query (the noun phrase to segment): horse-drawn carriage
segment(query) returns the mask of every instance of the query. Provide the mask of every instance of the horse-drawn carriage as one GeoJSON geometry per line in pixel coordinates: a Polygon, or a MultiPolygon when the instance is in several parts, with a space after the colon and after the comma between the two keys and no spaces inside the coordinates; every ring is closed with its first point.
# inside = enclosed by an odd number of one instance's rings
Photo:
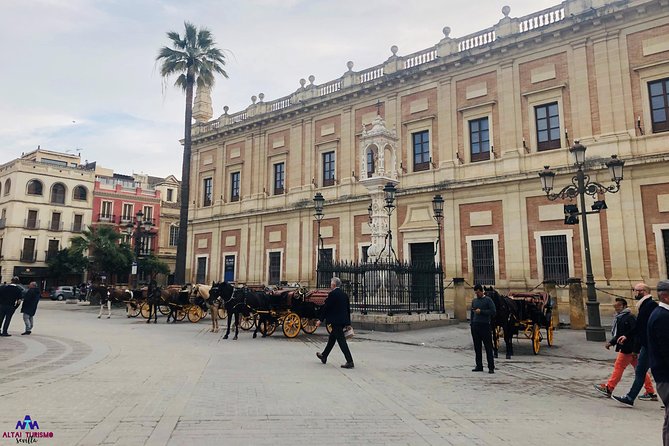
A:
{"type": "Polygon", "coordinates": [[[504,339],[507,351],[507,359],[513,354],[513,335],[520,336],[521,334],[532,342],[532,350],[535,355],[539,353],[541,344],[544,339],[542,329],[546,334],[545,338],[549,347],[553,345],[554,328],[552,318],[552,303],[550,294],[542,292],[511,293],[507,296],[502,296],[495,290],[490,288],[485,291],[493,300],[497,308],[497,313],[493,320],[493,346],[496,353],[500,343],[500,339],[504,339]]]}

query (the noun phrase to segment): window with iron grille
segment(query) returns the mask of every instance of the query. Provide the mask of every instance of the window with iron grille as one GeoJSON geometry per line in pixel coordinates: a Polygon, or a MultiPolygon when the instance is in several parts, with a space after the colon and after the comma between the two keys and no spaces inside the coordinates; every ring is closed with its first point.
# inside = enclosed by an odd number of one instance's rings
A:
{"type": "Polygon", "coordinates": [[[207,258],[205,257],[198,257],[197,259],[196,278],[196,283],[206,283],[207,258]]]}
{"type": "Polygon", "coordinates": [[[482,240],[472,240],[472,256],[473,278],[475,284],[488,285],[495,285],[494,245],[492,239],[484,239],[482,240]]]}
{"type": "Polygon", "coordinates": [[[566,284],[569,274],[569,264],[566,235],[541,236],[543,273],[543,280],[546,281],[552,280],[559,284],[566,284]]]}
{"type": "Polygon", "coordinates": [[[649,96],[651,112],[652,128],[653,133],[664,132],[669,131],[669,78],[665,78],[660,80],[648,83],[649,96]]]}
{"type": "Polygon", "coordinates": [[[535,106],[535,112],[537,135],[537,150],[541,151],[560,148],[561,144],[560,137],[559,111],[557,102],[543,105],[535,106]]]}
{"type": "Polygon", "coordinates": [[[336,152],[333,151],[322,154],[323,164],[323,186],[330,186],[334,185],[335,181],[335,153],[336,152]]]}
{"type": "Polygon", "coordinates": [[[362,247],[362,257],[361,259],[363,263],[367,263],[369,260],[368,250],[370,246],[371,245],[367,245],[362,247]]]}
{"type": "Polygon", "coordinates": [[[268,281],[270,285],[279,284],[280,280],[281,256],[281,252],[269,252],[269,276],[268,281]]]}
{"type": "Polygon", "coordinates": [[[274,165],[274,195],[284,194],[284,185],[285,169],[285,165],[282,161],[282,163],[278,163],[274,165]]]}
{"type": "MultiPolygon", "coordinates": [[[[662,234],[664,247],[664,252],[665,270],[668,276],[669,274],[669,229],[665,229],[667,230],[662,230],[662,234]]],[[[667,276],[665,276],[664,279],[667,279],[667,276]]]]}
{"type": "Polygon", "coordinates": [[[212,178],[205,178],[203,181],[203,206],[211,206],[212,204],[212,198],[213,182],[212,178]]]}
{"type": "Polygon", "coordinates": [[[333,249],[331,248],[324,248],[319,250],[320,256],[319,261],[331,264],[333,263],[333,249]]]}
{"type": "Polygon", "coordinates": [[[75,213],[72,227],[72,231],[75,232],[81,232],[83,228],[83,215],[81,214],[76,214],[75,213]]]}
{"type": "Polygon", "coordinates": [[[430,157],[429,150],[429,131],[425,131],[417,132],[412,134],[413,157],[414,163],[413,171],[421,171],[428,170],[430,157]]]}
{"type": "Polygon", "coordinates": [[[235,172],[231,173],[231,202],[235,202],[240,200],[240,172],[235,172]]]}
{"type": "Polygon", "coordinates": [[[171,227],[170,225],[169,240],[169,246],[177,246],[178,240],[179,231],[179,227],[177,226],[172,225],[171,227]]]}
{"type": "Polygon", "coordinates": [[[487,117],[468,121],[469,123],[470,149],[472,162],[486,160],[490,159],[489,123],[487,117]]]}

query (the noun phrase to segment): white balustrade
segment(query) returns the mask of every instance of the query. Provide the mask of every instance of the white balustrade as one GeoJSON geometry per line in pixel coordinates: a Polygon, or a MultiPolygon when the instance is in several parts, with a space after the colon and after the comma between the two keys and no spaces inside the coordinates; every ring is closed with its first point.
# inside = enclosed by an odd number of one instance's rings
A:
{"type": "Polygon", "coordinates": [[[323,96],[324,95],[333,93],[337,91],[341,90],[341,82],[340,80],[337,80],[330,82],[323,85],[319,87],[319,96],[323,96]]]}
{"type": "Polygon", "coordinates": [[[270,111],[274,111],[289,107],[291,105],[289,97],[285,97],[274,101],[270,103],[270,111]]]}
{"type": "Polygon", "coordinates": [[[433,61],[437,58],[437,51],[434,47],[429,49],[425,50],[405,56],[404,65],[404,69],[409,68],[433,61]]]}
{"type": "Polygon", "coordinates": [[[360,83],[368,82],[379,78],[383,76],[383,66],[378,66],[365,70],[360,73],[360,83]]]}
{"type": "Polygon", "coordinates": [[[560,21],[564,19],[565,12],[564,7],[559,6],[559,7],[549,9],[533,14],[530,16],[519,19],[519,33],[526,32],[535,29],[560,21]]]}
{"type": "Polygon", "coordinates": [[[496,35],[494,29],[488,29],[488,30],[461,38],[458,42],[458,50],[459,52],[471,49],[488,44],[492,42],[496,39],[496,35]]]}

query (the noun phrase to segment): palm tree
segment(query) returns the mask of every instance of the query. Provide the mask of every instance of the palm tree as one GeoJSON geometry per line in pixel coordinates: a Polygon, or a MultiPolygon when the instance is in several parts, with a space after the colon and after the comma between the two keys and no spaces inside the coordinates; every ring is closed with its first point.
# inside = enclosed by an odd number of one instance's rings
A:
{"type": "Polygon", "coordinates": [[[89,276],[96,277],[104,273],[111,275],[127,273],[130,269],[133,259],[133,253],[128,244],[121,242],[121,235],[111,227],[107,225],[84,229],[81,234],[71,239],[71,249],[74,255],[78,254],[82,256],[85,251],[88,251],[88,266],[89,276]]]}
{"type": "Polygon", "coordinates": [[[196,83],[198,87],[212,87],[215,82],[215,72],[227,78],[227,74],[222,68],[225,64],[225,56],[215,45],[211,32],[204,28],[197,29],[193,24],[185,22],[185,32],[183,38],[176,32],[172,31],[167,33],[173,47],[162,47],[159,52],[155,62],[162,62],[161,69],[161,76],[165,79],[178,74],[175,85],[185,91],[186,97],[181,192],[179,236],[178,234],[175,276],[176,283],[185,283],[185,278],[189,193],[191,150],[191,133],[193,102],[193,88],[196,83]]]}

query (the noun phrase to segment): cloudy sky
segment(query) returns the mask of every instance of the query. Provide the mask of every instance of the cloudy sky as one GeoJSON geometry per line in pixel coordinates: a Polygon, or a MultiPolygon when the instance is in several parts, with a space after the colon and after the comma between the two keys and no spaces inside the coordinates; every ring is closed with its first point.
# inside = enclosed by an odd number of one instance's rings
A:
{"type": "Polygon", "coordinates": [[[180,175],[184,104],[182,92],[173,86],[173,79],[164,85],[154,60],[159,48],[169,43],[165,33],[172,30],[182,33],[184,20],[211,29],[219,48],[226,50],[228,79],[219,79],[212,93],[214,116],[221,115],[226,104],[232,113],[248,107],[251,96],[264,93],[266,102],[289,94],[299,87],[299,79],[314,75],[318,85],[339,77],[346,71],[346,61],[352,60],[356,72],[383,62],[391,54],[389,48],[397,44],[400,56],[430,47],[443,38],[442,28],[449,25],[455,38],[492,26],[502,18],[501,7],[509,4],[512,17],[519,17],[560,3],[556,0],[363,0],[0,0],[0,37],[3,43],[3,65],[0,71],[0,165],[40,146],[48,150],[79,152],[83,160],[95,161],[120,173],[144,172],[155,176],[180,175]]]}

